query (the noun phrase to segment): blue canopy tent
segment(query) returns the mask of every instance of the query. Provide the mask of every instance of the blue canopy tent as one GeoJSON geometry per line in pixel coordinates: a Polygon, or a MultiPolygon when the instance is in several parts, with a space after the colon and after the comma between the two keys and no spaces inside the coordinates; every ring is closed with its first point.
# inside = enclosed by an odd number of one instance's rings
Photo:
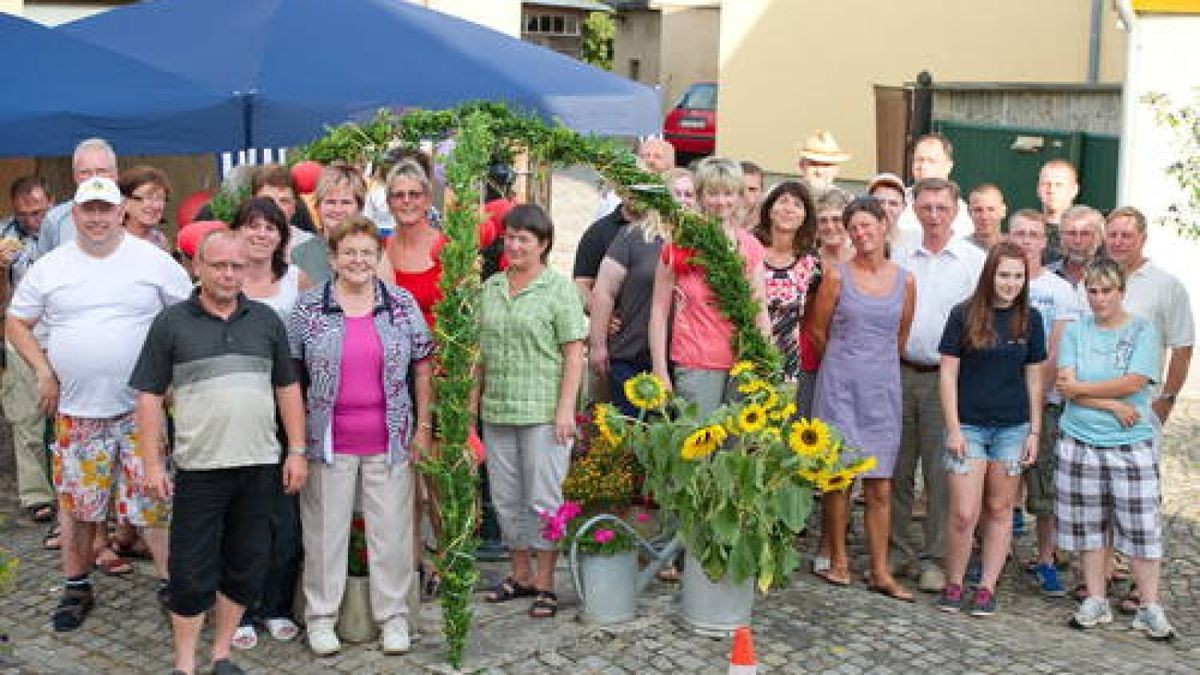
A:
{"type": "Polygon", "coordinates": [[[580,62],[467,21],[398,0],[154,0],[127,5],[62,26],[61,30],[239,97],[243,104],[245,137],[237,144],[243,148],[288,146],[306,142],[322,134],[325,126],[370,117],[378,108],[447,108],[471,100],[504,101],[514,108],[537,113],[548,120],[557,119],[579,132],[606,135],[639,135],[657,132],[661,122],[658,96],[654,90],[580,62]]]}
{"type": "Polygon", "coordinates": [[[241,108],[235,99],[182,77],[155,69],[141,61],[8,14],[0,13],[0,59],[6,64],[0,77],[0,88],[6,101],[0,107],[0,156],[67,155],[81,138],[100,136],[112,141],[123,153],[142,154],[207,152],[241,143],[241,108]]]}

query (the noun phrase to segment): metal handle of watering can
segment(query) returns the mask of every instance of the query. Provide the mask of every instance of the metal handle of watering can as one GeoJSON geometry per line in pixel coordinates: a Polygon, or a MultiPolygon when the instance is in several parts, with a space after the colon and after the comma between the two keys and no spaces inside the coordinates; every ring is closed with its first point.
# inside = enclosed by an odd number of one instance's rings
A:
{"type": "MultiPolygon", "coordinates": [[[[682,542],[673,532],[665,545],[661,550],[650,543],[624,520],[611,514],[599,514],[586,521],[576,532],[588,531],[593,525],[607,521],[613,521],[634,538],[638,547],[645,551],[651,561],[639,574],[636,591],[641,592],[662,566],[674,557],[682,548],[682,542]]],[[[568,557],[573,582],[580,599],[584,600],[584,589],[579,575],[577,559],[579,538],[577,535],[572,541],[568,557]]]]}

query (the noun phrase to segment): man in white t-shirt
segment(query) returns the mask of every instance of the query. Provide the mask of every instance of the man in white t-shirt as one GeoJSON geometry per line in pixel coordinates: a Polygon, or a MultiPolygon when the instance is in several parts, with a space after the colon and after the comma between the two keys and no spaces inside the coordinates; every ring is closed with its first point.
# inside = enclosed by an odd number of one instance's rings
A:
{"type": "Polygon", "coordinates": [[[7,338],[34,372],[41,408],[55,417],[55,438],[52,445],[54,482],[58,493],[65,592],[52,618],[55,631],[78,629],[95,601],[89,574],[93,565],[92,544],[97,527],[105,522],[113,497],[118,521],[142,528],[161,580],[166,576],[166,527],[169,521],[169,503],[149,497],[139,481],[145,469],[133,446],[134,392],[126,385],[151,322],[162,309],[188,297],[192,286],[183,268],[155,245],[126,234],[122,226],[125,211],[120,191],[109,177],[90,177],[79,184],[71,213],[77,236],[42,257],[28,270],[14,294],[5,323],[7,338]],[[46,328],[45,352],[32,332],[37,325],[46,328]]]}
{"type": "MultiPolygon", "coordinates": [[[[914,183],[926,178],[936,178],[948,181],[954,165],[953,156],[953,145],[944,135],[934,132],[919,137],[913,145],[911,170],[914,183]]],[[[897,225],[898,230],[896,242],[898,246],[916,247],[922,239],[922,231],[921,224],[913,207],[914,197],[898,220],[897,225]]],[[[957,209],[950,227],[952,238],[966,237],[973,231],[974,226],[969,216],[968,206],[961,197],[957,201],[957,209]]]]}
{"type": "Polygon", "coordinates": [[[1121,207],[1110,212],[1105,228],[1105,249],[1109,257],[1120,266],[1126,275],[1125,310],[1153,322],[1158,332],[1163,350],[1169,357],[1157,396],[1152,403],[1152,409],[1159,421],[1165,425],[1188,375],[1195,337],[1195,330],[1190,301],[1186,288],[1175,276],[1154,265],[1143,255],[1147,237],[1147,222],[1143,213],[1132,207],[1121,207]]]}
{"type": "Polygon", "coordinates": [[[1077,294],[1068,282],[1042,265],[1048,240],[1044,215],[1032,209],[1023,209],[1014,214],[1009,221],[1009,239],[1023,250],[1028,264],[1030,305],[1039,311],[1044,323],[1044,331],[1047,341],[1047,355],[1043,388],[1046,397],[1039,438],[1039,450],[1036,464],[1025,472],[1026,508],[1036,517],[1037,561],[1030,571],[1035,576],[1043,594],[1052,597],[1062,597],[1066,593],[1055,566],[1054,476],[1056,465],[1055,450],[1058,422],[1062,412],[1062,399],[1054,387],[1059,342],[1067,323],[1078,319],[1080,311],[1077,294]]]}

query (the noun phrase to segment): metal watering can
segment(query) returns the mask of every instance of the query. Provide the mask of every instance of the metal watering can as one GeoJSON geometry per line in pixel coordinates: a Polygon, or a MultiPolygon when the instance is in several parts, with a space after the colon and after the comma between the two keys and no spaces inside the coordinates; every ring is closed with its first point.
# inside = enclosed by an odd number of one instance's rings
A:
{"type": "Polygon", "coordinates": [[[634,550],[612,555],[580,555],[578,549],[579,538],[572,541],[568,557],[573,582],[580,600],[580,619],[586,623],[607,624],[632,619],[636,612],[636,596],[644,590],[663,566],[674,560],[684,546],[673,530],[648,540],[622,519],[610,514],[599,514],[586,521],[577,531],[586,531],[598,524],[609,523],[615,528],[621,528],[636,541],[634,550]],[[649,562],[638,570],[638,551],[647,557],[649,562]]]}

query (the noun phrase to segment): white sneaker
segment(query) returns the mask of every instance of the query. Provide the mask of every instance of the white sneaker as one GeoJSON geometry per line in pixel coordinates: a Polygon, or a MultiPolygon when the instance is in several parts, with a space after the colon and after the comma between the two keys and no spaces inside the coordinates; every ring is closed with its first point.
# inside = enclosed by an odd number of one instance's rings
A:
{"type": "Polygon", "coordinates": [[[1165,616],[1165,612],[1160,604],[1150,604],[1138,609],[1131,625],[1132,629],[1142,631],[1150,638],[1154,640],[1172,640],[1176,635],[1174,629],[1165,616]]]}
{"type": "Polygon", "coordinates": [[[334,654],[340,651],[341,645],[335,631],[333,622],[328,620],[310,620],[307,630],[307,638],[309,646],[317,656],[326,656],[334,654]]]}
{"type": "Polygon", "coordinates": [[[1092,628],[1098,625],[1111,623],[1113,619],[1108,601],[1104,598],[1088,597],[1081,604],[1079,608],[1068,624],[1074,628],[1085,629],[1092,628]]]}
{"type": "Polygon", "coordinates": [[[402,616],[397,616],[386,621],[382,628],[382,650],[384,654],[392,655],[406,653],[412,648],[406,618],[402,616]]]}

